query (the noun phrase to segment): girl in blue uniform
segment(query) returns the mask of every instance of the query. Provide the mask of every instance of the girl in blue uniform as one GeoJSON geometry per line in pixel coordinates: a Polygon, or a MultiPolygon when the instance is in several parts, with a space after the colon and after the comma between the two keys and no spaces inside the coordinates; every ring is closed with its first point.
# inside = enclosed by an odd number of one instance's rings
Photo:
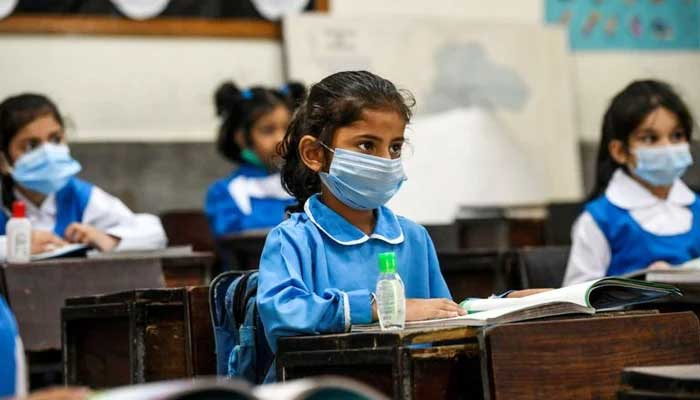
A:
{"type": "Polygon", "coordinates": [[[378,253],[390,251],[396,252],[399,273],[405,285],[407,321],[459,316],[465,312],[453,301],[440,269],[433,244],[425,228],[394,213],[384,205],[399,189],[406,178],[402,166],[401,156],[405,141],[404,130],[411,117],[410,102],[390,81],[365,71],[337,73],[312,86],[307,99],[296,112],[280,149],[285,162],[282,171],[283,186],[298,200],[293,214],[269,233],[261,258],[257,296],[259,310],[269,345],[275,352],[278,337],[284,336],[348,331],[352,324],[365,324],[377,320],[376,304],[372,301],[378,275],[378,253]]]}
{"type": "Polygon", "coordinates": [[[680,178],[692,162],[689,146],[694,121],[686,105],[667,83],[649,80],[633,82],[613,99],[604,117],[598,159],[596,184],[583,213],[574,225],[572,235],[572,248],[564,283],[568,285],[609,275],[619,275],[648,267],[667,268],[700,257],[700,203],[696,194],[689,189],[680,178]]]}
{"type": "Polygon", "coordinates": [[[25,202],[27,218],[32,222],[32,253],[48,251],[68,243],[83,243],[102,251],[159,249],[166,245],[165,234],[159,219],[153,215],[132,213],[121,201],[93,185],[74,177],[82,168],[71,156],[66,142],[63,120],[56,106],[47,97],[36,94],[24,94],[8,98],[0,104],[0,163],[2,202],[4,212],[0,212],[0,260],[5,258],[5,227],[13,201],[18,200],[25,202]]]}
{"type": "Polygon", "coordinates": [[[275,226],[283,220],[286,207],[292,203],[292,198],[282,189],[279,172],[279,159],[276,155],[276,147],[284,136],[294,108],[304,95],[305,89],[299,84],[287,84],[278,90],[256,87],[240,91],[233,83],[229,82],[222,85],[217,91],[215,97],[217,112],[222,118],[217,144],[218,151],[226,158],[235,163],[239,163],[239,167],[230,175],[213,183],[208,190],[205,202],[205,211],[213,233],[217,237],[246,230],[268,228],[275,226]]]}

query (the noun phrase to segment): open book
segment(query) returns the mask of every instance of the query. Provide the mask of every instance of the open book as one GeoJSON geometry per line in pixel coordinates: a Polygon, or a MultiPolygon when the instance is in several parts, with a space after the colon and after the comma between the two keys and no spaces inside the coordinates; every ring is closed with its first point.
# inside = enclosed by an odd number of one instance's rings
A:
{"type": "Polygon", "coordinates": [[[90,248],[90,247],[84,244],[67,244],[67,245],[59,247],[53,250],[35,254],[31,255],[31,261],[37,261],[56,258],[69,257],[84,257],[90,248]]]}
{"type": "MultiPolygon", "coordinates": [[[[479,326],[520,321],[551,316],[580,313],[593,314],[597,311],[613,309],[652,301],[670,295],[682,295],[678,289],[670,285],[612,277],[582,283],[521,298],[466,299],[460,305],[468,311],[467,315],[451,318],[407,322],[405,328],[423,328],[465,326],[479,326]]],[[[353,331],[371,331],[379,329],[377,324],[352,326],[353,331]]]]}
{"type": "Polygon", "coordinates": [[[327,399],[380,400],[388,398],[368,386],[347,378],[329,376],[297,380],[254,387],[243,381],[224,378],[206,378],[177,380],[135,385],[98,392],[88,398],[91,400],[193,400],[197,399],[286,400],[327,399]]]}
{"type": "Polygon", "coordinates": [[[633,278],[644,279],[651,282],[676,283],[700,283],[700,259],[693,259],[683,264],[666,269],[653,269],[649,268],[638,270],[622,276],[626,278],[633,278]]]}

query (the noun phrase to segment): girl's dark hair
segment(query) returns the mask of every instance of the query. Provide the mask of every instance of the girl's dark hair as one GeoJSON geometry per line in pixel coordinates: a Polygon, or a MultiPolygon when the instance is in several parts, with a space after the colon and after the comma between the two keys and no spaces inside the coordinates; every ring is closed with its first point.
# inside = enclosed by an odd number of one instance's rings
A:
{"type": "MultiPolygon", "coordinates": [[[[0,151],[8,163],[12,163],[9,151],[10,143],[19,131],[39,117],[50,115],[58,122],[61,127],[64,127],[63,119],[56,105],[48,97],[38,94],[27,93],[7,98],[0,104],[0,151]]],[[[11,209],[12,202],[15,200],[14,195],[14,182],[10,174],[2,174],[1,179],[2,204],[7,210],[11,209]]]]}
{"type": "Polygon", "coordinates": [[[233,82],[229,81],[222,84],[217,90],[214,97],[215,105],[217,114],[222,120],[219,130],[217,142],[217,149],[222,156],[234,162],[241,162],[240,153],[241,149],[234,139],[234,133],[240,129],[243,130],[244,138],[247,144],[251,143],[250,131],[255,122],[265,114],[273,110],[276,106],[281,105],[288,107],[291,113],[301,102],[305,94],[305,88],[301,83],[291,82],[286,84],[279,88],[271,89],[257,86],[241,91],[233,82]]]}
{"type": "Polygon", "coordinates": [[[624,146],[629,146],[629,138],[632,133],[643,121],[649,113],[662,106],[675,114],[686,138],[690,141],[694,124],[692,116],[682,99],[676,94],[671,86],[664,82],[652,80],[634,81],[613,98],[604,116],[602,126],[602,138],[598,150],[595,185],[587,200],[593,200],[604,193],[616,169],[626,167],[617,163],[610,154],[609,145],[612,140],[620,140],[624,146]]]}
{"type": "Polygon", "coordinates": [[[301,211],[306,200],[312,195],[321,191],[321,183],[318,174],[306,167],[299,154],[299,144],[303,136],[309,135],[319,139],[323,143],[331,145],[334,133],[340,128],[348,126],[362,118],[363,110],[388,110],[397,112],[407,124],[411,120],[411,108],[415,102],[410,92],[397,89],[393,83],[388,80],[366,71],[347,71],[333,74],[325,78],[311,87],[307,98],[296,110],[284,139],[277,148],[284,161],[281,176],[283,186],[288,193],[296,198],[297,204],[288,209],[293,212],[301,211]]]}

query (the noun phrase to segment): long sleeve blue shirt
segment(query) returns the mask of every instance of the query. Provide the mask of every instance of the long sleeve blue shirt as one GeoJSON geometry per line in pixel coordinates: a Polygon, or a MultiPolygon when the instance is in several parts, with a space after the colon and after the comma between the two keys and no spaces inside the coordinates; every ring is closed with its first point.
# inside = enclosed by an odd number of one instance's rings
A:
{"type": "Polygon", "coordinates": [[[228,177],[218,180],[211,185],[207,192],[205,202],[205,211],[213,234],[217,237],[248,230],[274,227],[284,219],[286,207],[294,203],[293,198],[286,193],[282,187],[279,173],[271,174],[262,168],[245,163],[228,177]]]}
{"type": "Polygon", "coordinates": [[[375,288],[378,275],[378,253],[393,251],[397,254],[398,272],[405,285],[406,298],[452,298],[441,274],[434,246],[425,228],[409,220],[395,215],[386,206],[375,209],[377,220],[375,230],[368,236],[322,203],[318,195],[314,195],[306,202],[303,213],[296,213],[269,232],[261,259],[257,297],[259,311],[270,347],[276,352],[277,337],[285,336],[341,332],[348,331],[352,324],[371,323],[371,294],[375,288]]]}

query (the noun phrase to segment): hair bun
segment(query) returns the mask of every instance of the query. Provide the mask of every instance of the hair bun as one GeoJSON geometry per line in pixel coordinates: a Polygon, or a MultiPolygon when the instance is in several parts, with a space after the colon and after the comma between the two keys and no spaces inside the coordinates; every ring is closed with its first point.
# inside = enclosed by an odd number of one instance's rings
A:
{"type": "Polygon", "coordinates": [[[231,81],[227,81],[220,86],[216,91],[214,97],[217,115],[221,116],[225,113],[237,108],[241,101],[241,90],[231,81]]]}
{"type": "Polygon", "coordinates": [[[305,85],[299,82],[295,81],[291,81],[286,84],[281,88],[281,92],[289,99],[291,103],[295,108],[305,99],[306,95],[306,89],[305,85]]]}

